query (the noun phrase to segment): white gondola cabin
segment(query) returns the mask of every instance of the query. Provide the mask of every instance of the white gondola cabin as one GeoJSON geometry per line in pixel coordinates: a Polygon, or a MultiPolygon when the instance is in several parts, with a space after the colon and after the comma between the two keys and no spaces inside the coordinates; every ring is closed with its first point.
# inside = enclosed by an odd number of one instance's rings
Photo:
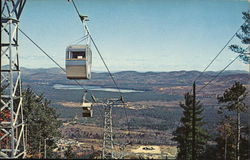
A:
{"type": "Polygon", "coordinates": [[[92,53],[89,45],[71,45],[67,47],[66,52],[66,63],[65,61],[66,69],[66,74],[68,79],[90,79],[91,77],[91,69],[92,57],[92,53]]]}

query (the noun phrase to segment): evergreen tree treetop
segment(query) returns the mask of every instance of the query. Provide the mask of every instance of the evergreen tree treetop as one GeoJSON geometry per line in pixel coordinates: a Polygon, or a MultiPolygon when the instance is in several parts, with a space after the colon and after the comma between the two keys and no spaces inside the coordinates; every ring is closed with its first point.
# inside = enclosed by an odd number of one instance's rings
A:
{"type": "MultiPolygon", "coordinates": [[[[193,125],[192,127],[193,111],[193,97],[190,93],[186,93],[184,96],[184,103],[180,103],[180,106],[183,110],[183,115],[180,120],[181,124],[173,133],[174,137],[172,140],[176,141],[178,143],[177,147],[178,149],[177,160],[191,160],[192,158],[192,131],[193,125]]],[[[207,133],[205,129],[203,129],[203,125],[204,125],[202,114],[203,110],[202,106],[198,100],[195,104],[195,124],[196,140],[195,147],[197,155],[197,159],[199,160],[203,159],[203,154],[205,150],[205,146],[207,141],[207,133]]]]}
{"type": "Polygon", "coordinates": [[[238,53],[242,61],[247,64],[250,64],[250,46],[249,48],[250,42],[250,10],[246,11],[248,12],[242,12],[243,16],[243,20],[246,22],[241,26],[241,33],[237,33],[236,36],[240,39],[242,44],[241,46],[239,45],[234,44],[228,47],[232,50],[232,51],[238,53]]]}
{"type": "Polygon", "coordinates": [[[228,90],[227,88],[223,94],[223,95],[217,97],[218,101],[218,103],[225,103],[228,105],[225,107],[231,111],[234,111],[238,109],[239,109],[239,111],[245,112],[247,108],[247,107],[244,102],[244,100],[247,95],[246,87],[245,87],[239,82],[235,82],[232,87],[231,86],[228,90]],[[241,105],[236,105],[239,103],[241,103],[241,105]]]}

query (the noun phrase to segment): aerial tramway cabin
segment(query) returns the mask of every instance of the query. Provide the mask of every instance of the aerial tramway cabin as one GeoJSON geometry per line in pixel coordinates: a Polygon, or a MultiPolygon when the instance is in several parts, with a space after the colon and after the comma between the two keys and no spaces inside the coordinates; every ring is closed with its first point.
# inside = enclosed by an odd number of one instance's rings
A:
{"type": "Polygon", "coordinates": [[[89,45],[71,45],[66,48],[66,63],[65,61],[66,69],[66,74],[68,79],[82,79],[82,80],[91,78],[91,71],[92,57],[92,53],[89,45]]]}
{"type": "MultiPolygon", "coordinates": [[[[66,74],[67,78],[73,80],[87,80],[91,78],[91,71],[92,57],[92,53],[89,45],[85,44],[87,45],[71,45],[66,48],[66,58],[65,56],[66,74]]],[[[85,117],[92,117],[92,111],[93,113],[92,107],[92,103],[87,103],[85,100],[85,96],[87,95],[84,95],[83,98],[83,102],[81,106],[83,110],[82,116],[85,117]]]]}

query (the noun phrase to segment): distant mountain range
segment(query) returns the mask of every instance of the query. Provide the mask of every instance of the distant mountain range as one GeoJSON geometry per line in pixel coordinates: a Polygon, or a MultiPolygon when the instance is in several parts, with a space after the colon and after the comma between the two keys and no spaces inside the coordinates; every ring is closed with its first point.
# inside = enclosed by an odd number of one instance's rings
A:
{"type": "MultiPolygon", "coordinates": [[[[182,71],[160,72],[148,72],[126,71],[119,72],[113,73],[114,78],[117,82],[119,87],[125,89],[133,89],[149,91],[170,92],[169,88],[170,89],[178,90],[187,89],[192,85],[194,79],[202,73],[198,71],[182,71]]],[[[49,85],[60,84],[75,84],[76,81],[68,80],[64,72],[58,68],[40,69],[35,69],[21,68],[22,74],[22,80],[24,84],[45,84],[49,85]]],[[[232,71],[225,71],[209,86],[206,88],[213,88],[215,89],[223,87],[228,87],[232,85],[234,81],[239,81],[244,84],[249,84],[249,73],[245,71],[238,70],[232,71]]],[[[96,85],[104,87],[115,87],[107,72],[102,72],[98,73],[92,72],[92,80],[82,80],[78,82],[84,85],[96,85]]],[[[215,76],[219,72],[208,71],[203,74],[196,82],[198,86],[204,85],[215,76]]]]}

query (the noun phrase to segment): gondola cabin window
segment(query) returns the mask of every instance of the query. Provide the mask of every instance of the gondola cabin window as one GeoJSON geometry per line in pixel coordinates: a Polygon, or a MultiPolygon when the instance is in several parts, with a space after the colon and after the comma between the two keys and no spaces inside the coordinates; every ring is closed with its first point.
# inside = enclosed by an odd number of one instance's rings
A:
{"type": "Polygon", "coordinates": [[[75,59],[81,59],[86,58],[86,56],[85,51],[83,52],[71,52],[72,54],[72,58],[75,59]]]}

